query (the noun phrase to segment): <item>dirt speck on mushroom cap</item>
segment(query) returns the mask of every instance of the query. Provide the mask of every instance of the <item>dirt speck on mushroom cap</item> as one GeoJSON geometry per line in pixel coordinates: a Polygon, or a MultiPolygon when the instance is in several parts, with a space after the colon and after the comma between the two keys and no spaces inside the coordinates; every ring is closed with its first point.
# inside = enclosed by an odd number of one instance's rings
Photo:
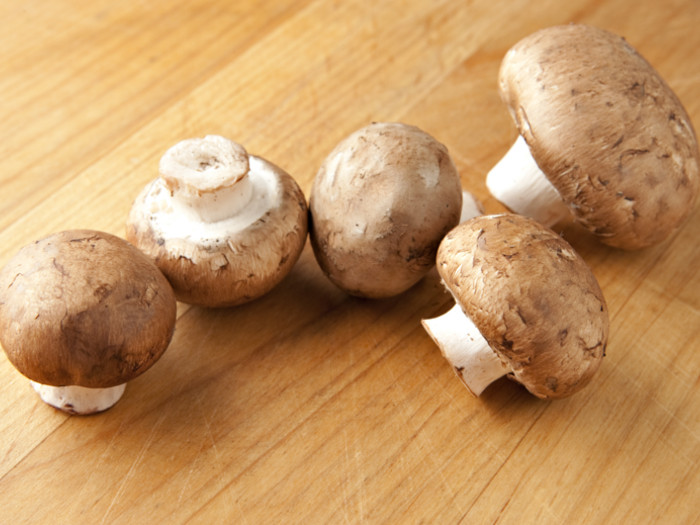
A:
{"type": "Polygon", "coordinates": [[[607,244],[626,249],[638,249],[661,241],[679,227],[691,212],[700,186],[700,154],[695,133],[689,117],[678,98],[650,64],[621,37],[595,27],[572,24],[543,29],[521,40],[506,55],[501,66],[499,81],[502,98],[507,103],[520,132],[527,142],[537,163],[570,206],[578,220],[607,244]]]}
{"type": "Polygon", "coordinates": [[[147,257],[125,240],[106,233],[88,230],[72,230],[54,234],[24,247],[0,270],[0,341],[11,363],[26,377],[42,384],[58,386],[73,385],[95,388],[111,387],[125,382],[143,373],[159,358],[168,346],[175,327],[176,303],[172,289],[163,275],[147,257]]]}
{"type": "Polygon", "coordinates": [[[456,299],[489,344],[513,370],[513,376],[535,395],[544,398],[565,397],[577,391],[588,383],[598,368],[605,351],[609,328],[608,311],[601,289],[587,265],[568,243],[555,233],[531,219],[513,214],[477,217],[459,225],[448,234],[440,245],[437,260],[438,272],[456,299]]]}

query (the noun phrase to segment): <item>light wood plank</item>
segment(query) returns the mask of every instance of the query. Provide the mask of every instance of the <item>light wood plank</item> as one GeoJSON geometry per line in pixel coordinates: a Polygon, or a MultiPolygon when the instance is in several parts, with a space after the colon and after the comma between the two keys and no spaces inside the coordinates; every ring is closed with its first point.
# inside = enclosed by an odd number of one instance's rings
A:
{"type": "MultiPolygon", "coordinates": [[[[700,207],[685,226],[664,244],[631,254],[603,247],[575,225],[561,232],[589,262],[605,293],[613,321],[608,354],[592,385],[573,397],[555,402],[540,402],[509,380],[500,380],[476,400],[467,393],[418,322],[451,306],[435,271],[402,296],[379,302],[345,296],[322,275],[308,244],[290,276],[268,295],[244,307],[216,311],[179,305],[176,335],[162,360],[128,386],[124,398],[106,413],[86,418],[70,417],[46,407],[4,357],[0,357],[0,521],[11,523],[223,523],[695,523],[700,518],[700,207]]],[[[225,134],[290,171],[308,195],[317,167],[339,139],[372,120],[398,120],[418,125],[447,145],[460,170],[463,185],[482,199],[487,212],[503,211],[485,190],[484,175],[515,138],[515,130],[495,88],[500,57],[520,38],[543,26],[572,21],[592,23],[621,33],[655,65],[680,96],[696,125],[700,122],[700,4],[694,0],[469,1],[306,2],[102,2],[32,0],[0,5],[0,149],[3,153],[0,212],[0,265],[25,243],[56,230],[89,226],[121,235],[130,202],[146,182],[155,177],[159,155],[179,139],[211,133],[225,134]]]]}

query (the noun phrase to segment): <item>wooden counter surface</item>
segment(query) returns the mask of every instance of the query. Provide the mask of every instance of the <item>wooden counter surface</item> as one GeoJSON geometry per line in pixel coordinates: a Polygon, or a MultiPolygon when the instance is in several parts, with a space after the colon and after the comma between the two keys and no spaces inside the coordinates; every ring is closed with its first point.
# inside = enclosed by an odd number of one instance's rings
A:
{"type": "MultiPolygon", "coordinates": [[[[129,384],[122,400],[109,411],[90,417],[69,416],[43,404],[2,354],[0,363],[0,523],[553,523],[699,523],[700,507],[700,205],[682,229],[659,246],[631,254],[605,247],[572,225],[561,232],[591,266],[605,294],[611,314],[611,336],[604,364],[589,387],[564,401],[540,401],[509,380],[497,381],[479,399],[470,396],[420,325],[420,319],[446,311],[451,302],[434,271],[401,297],[376,302],[343,295],[320,272],[308,243],[290,276],[267,296],[245,306],[217,311],[179,305],[177,327],[171,345],[158,364],[129,384]]],[[[447,145],[460,171],[463,185],[483,201],[487,213],[504,210],[487,192],[483,179],[517,134],[495,88],[500,58],[517,40],[542,27],[573,21],[597,25],[622,35],[656,67],[682,100],[697,128],[700,124],[700,4],[697,0],[437,1],[150,0],[146,1],[24,0],[0,5],[0,265],[22,246],[49,233],[70,228],[95,228],[123,236],[125,216],[135,195],[156,175],[160,155],[178,140],[215,133],[230,137],[289,171],[308,196],[318,165],[341,138],[372,121],[401,121],[419,126],[447,145]]]]}

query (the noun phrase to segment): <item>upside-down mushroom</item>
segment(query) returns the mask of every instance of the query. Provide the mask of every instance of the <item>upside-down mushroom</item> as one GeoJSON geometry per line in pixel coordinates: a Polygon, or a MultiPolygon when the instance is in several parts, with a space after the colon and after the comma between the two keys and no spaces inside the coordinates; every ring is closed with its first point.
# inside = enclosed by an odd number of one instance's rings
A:
{"type": "Polygon", "coordinates": [[[301,254],[307,235],[307,205],[302,191],[290,175],[266,160],[249,154],[241,145],[221,136],[209,136],[181,141],[168,150],[161,159],[159,167],[160,176],[145,187],[133,203],[127,221],[126,237],[153,259],[172,284],[179,301],[210,307],[234,306],[253,300],[268,292],[289,273],[301,254]]]}

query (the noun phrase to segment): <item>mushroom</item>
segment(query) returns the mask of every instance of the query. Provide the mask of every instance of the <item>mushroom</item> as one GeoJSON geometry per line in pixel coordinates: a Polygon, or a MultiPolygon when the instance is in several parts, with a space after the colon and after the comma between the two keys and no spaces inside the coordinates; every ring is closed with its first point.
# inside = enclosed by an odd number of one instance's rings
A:
{"type": "Polygon", "coordinates": [[[437,257],[437,268],[445,286],[452,294],[456,303],[448,312],[436,318],[423,320],[422,324],[469,390],[477,396],[496,379],[507,375],[524,385],[531,393],[540,398],[559,398],[571,395],[586,385],[599,367],[605,351],[609,328],[608,311],[602,292],[589,267],[564,239],[533,219],[514,214],[500,214],[473,218],[450,231],[440,244],[437,257]]]}
{"type": "Polygon", "coordinates": [[[126,382],[143,373],[158,360],[168,346],[174,330],[176,315],[176,302],[171,286],[152,261],[125,240],[107,233],[89,230],[72,230],[56,233],[22,248],[0,271],[0,341],[9,360],[31,382],[43,401],[66,412],[77,414],[87,414],[105,410],[117,402],[123,394],[126,382]]]}
{"type": "Polygon", "coordinates": [[[487,175],[487,185],[492,194],[512,211],[533,217],[550,226],[572,216],[608,245],[625,249],[638,249],[660,242],[674,232],[690,214],[698,193],[700,156],[697,140],[689,117],[678,98],[650,64],[621,37],[594,27],[572,24],[543,29],[523,39],[507,52],[501,65],[499,79],[501,97],[507,105],[520,134],[507,154],[487,175]]]}
{"type": "Polygon", "coordinates": [[[445,146],[416,127],[400,123],[374,123],[353,133],[338,144],[324,161],[314,180],[309,201],[311,219],[310,238],[314,253],[321,268],[333,283],[349,294],[369,298],[381,298],[397,295],[417,283],[433,266],[438,245],[443,236],[460,221],[462,194],[459,174],[445,146]]]}
{"type": "Polygon", "coordinates": [[[307,235],[307,205],[302,191],[290,175],[265,159],[248,154],[243,146],[221,136],[211,135],[179,142],[165,153],[159,164],[160,176],[145,187],[133,203],[127,221],[126,238],[151,257],[172,284],[179,301],[210,307],[235,306],[257,298],[268,292],[287,275],[301,254],[307,235]]]}

